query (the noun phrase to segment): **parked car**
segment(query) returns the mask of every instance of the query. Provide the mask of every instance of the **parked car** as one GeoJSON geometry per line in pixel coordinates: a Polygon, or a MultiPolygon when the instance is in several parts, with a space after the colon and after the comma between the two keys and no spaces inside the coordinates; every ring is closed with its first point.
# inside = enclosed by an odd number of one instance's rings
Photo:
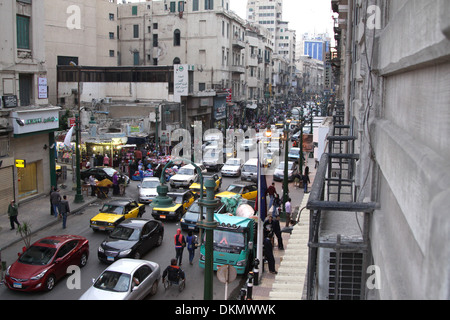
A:
{"type": "MultiPolygon", "coordinates": [[[[217,174],[204,174],[203,176],[203,180],[212,179],[214,180],[215,184],[214,192],[218,191],[221,187],[222,183],[222,177],[221,177],[217,174]]],[[[194,193],[200,195],[200,190],[201,186],[200,182],[196,182],[191,185],[189,189],[190,190],[194,193]]],[[[206,196],[206,188],[207,187],[203,186],[203,191],[206,196]]]]}
{"type": "MultiPolygon", "coordinates": [[[[169,181],[170,186],[173,188],[189,188],[189,186],[193,183],[198,181],[198,175],[197,171],[193,165],[189,164],[184,166],[179,169],[178,173],[171,177],[169,181]]],[[[202,173],[206,173],[207,171],[203,164],[195,164],[201,169],[202,173]]]]}
{"type": "Polygon", "coordinates": [[[241,174],[241,180],[245,180],[250,181],[257,182],[258,159],[256,158],[252,158],[247,161],[244,165],[241,174]]]}
{"type": "Polygon", "coordinates": [[[114,262],[122,258],[130,258],[139,259],[153,247],[157,247],[161,245],[164,237],[164,227],[162,223],[156,220],[140,219],[129,219],[120,223],[101,244],[98,249],[98,257],[100,261],[107,263],[114,262]]]}
{"type": "Polygon", "coordinates": [[[147,177],[143,179],[142,183],[138,186],[139,190],[139,194],[138,201],[141,203],[147,203],[147,204],[152,202],[154,198],[158,196],[157,190],[157,186],[161,185],[160,184],[160,179],[155,177],[147,177]]]}
{"type": "Polygon", "coordinates": [[[241,175],[241,171],[243,166],[243,160],[238,158],[229,158],[226,162],[224,166],[222,167],[221,172],[222,177],[229,176],[234,177],[238,177],[241,175]]]}
{"type": "MultiPolygon", "coordinates": [[[[283,181],[284,179],[284,170],[285,162],[283,161],[284,162],[280,162],[274,173],[273,178],[274,181],[283,181]]],[[[289,161],[288,164],[288,181],[291,182],[293,181],[295,177],[298,173],[298,169],[296,163],[294,162],[289,161]]]]}
{"type": "Polygon", "coordinates": [[[57,281],[67,275],[67,268],[72,265],[76,265],[82,267],[86,265],[89,255],[89,241],[84,237],[73,235],[62,235],[42,238],[33,244],[19,257],[17,261],[7,268],[5,276],[5,282],[8,287],[13,290],[30,292],[35,291],[51,291],[54,287],[57,281]]]}
{"type": "Polygon", "coordinates": [[[252,200],[257,198],[257,184],[252,182],[238,181],[234,181],[236,182],[231,183],[227,189],[227,190],[216,195],[217,198],[230,198],[236,195],[241,195],[243,199],[252,200]]]}
{"type": "Polygon", "coordinates": [[[118,224],[126,219],[141,217],[145,212],[145,205],[137,202],[131,199],[126,199],[122,200],[117,200],[111,201],[103,205],[98,214],[90,220],[90,227],[95,231],[101,230],[102,231],[108,230],[110,231],[114,229],[118,224]]]}
{"type": "Polygon", "coordinates": [[[105,179],[108,179],[112,181],[114,172],[118,172],[119,179],[123,179],[127,185],[128,184],[130,183],[131,179],[127,176],[110,167],[92,167],[94,168],[85,169],[80,171],[80,176],[81,180],[85,180],[89,178],[92,174],[98,181],[101,181],[105,179]]]}
{"type": "Polygon", "coordinates": [[[185,213],[195,200],[195,197],[192,191],[188,190],[183,190],[175,192],[170,192],[166,195],[173,198],[174,203],[172,207],[157,207],[154,203],[151,205],[152,209],[152,215],[154,219],[161,220],[180,220],[184,213],[185,213]]]}
{"type": "Polygon", "coordinates": [[[242,151],[243,150],[245,151],[254,150],[256,148],[256,144],[254,140],[246,138],[242,143],[240,147],[242,151]]]}
{"type": "Polygon", "coordinates": [[[154,262],[144,260],[128,259],[121,259],[108,266],[95,281],[93,285],[80,297],[80,300],[141,300],[149,295],[153,295],[157,293],[159,283],[161,276],[160,266],[154,262]]]}
{"type": "MultiPolygon", "coordinates": [[[[185,214],[180,221],[180,223],[182,230],[187,231],[198,231],[198,228],[197,223],[200,219],[200,207],[197,199],[188,210],[185,214]]],[[[220,202],[219,202],[216,207],[214,212],[215,214],[220,213],[225,213],[226,211],[226,205],[220,202]]],[[[204,221],[206,218],[206,208],[204,208],[203,210],[204,216],[203,214],[204,221]]]]}
{"type": "Polygon", "coordinates": [[[288,160],[291,161],[298,162],[298,161],[300,157],[300,148],[291,148],[289,151],[288,156],[288,160]]]}

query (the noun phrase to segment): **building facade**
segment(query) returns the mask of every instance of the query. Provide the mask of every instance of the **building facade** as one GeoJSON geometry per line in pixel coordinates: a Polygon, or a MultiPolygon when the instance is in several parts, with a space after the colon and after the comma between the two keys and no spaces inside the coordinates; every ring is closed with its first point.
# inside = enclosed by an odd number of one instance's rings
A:
{"type": "Polygon", "coordinates": [[[450,153],[450,97],[448,88],[450,84],[450,8],[447,1],[374,1],[332,0],[331,5],[337,15],[335,30],[337,42],[336,55],[332,57],[333,67],[339,78],[333,117],[334,124],[328,138],[330,148],[320,164],[308,205],[312,219],[309,268],[308,299],[321,299],[448,300],[450,296],[449,242],[450,217],[448,213],[450,190],[450,170],[448,164],[450,153]],[[346,195],[341,188],[331,185],[332,180],[348,186],[346,195]],[[325,190],[329,198],[318,196],[320,190],[325,190]]]}

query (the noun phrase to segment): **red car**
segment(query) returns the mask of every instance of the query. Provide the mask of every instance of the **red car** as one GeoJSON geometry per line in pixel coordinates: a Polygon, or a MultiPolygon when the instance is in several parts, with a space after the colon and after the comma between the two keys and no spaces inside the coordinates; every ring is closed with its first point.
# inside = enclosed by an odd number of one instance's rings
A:
{"type": "Polygon", "coordinates": [[[69,235],[63,235],[59,236],[52,236],[44,238],[36,242],[32,245],[6,270],[5,281],[8,287],[13,290],[30,292],[43,290],[47,291],[51,291],[58,280],[66,275],[68,267],[73,265],[81,267],[86,265],[89,254],[89,243],[87,239],[81,236],[69,235]]]}

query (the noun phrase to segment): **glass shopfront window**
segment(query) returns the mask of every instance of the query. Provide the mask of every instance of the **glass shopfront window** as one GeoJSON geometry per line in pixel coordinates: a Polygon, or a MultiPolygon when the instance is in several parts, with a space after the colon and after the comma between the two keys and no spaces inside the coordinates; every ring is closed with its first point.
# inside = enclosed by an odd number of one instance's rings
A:
{"type": "Polygon", "coordinates": [[[25,168],[17,168],[18,182],[18,196],[20,200],[27,197],[38,193],[37,178],[37,162],[33,163],[27,163],[25,168]]]}

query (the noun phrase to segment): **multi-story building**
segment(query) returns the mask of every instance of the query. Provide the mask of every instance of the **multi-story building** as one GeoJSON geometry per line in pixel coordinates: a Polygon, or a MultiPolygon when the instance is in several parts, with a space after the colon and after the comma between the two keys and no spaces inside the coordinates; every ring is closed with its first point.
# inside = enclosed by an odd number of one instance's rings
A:
{"type": "Polygon", "coordinates": [[[297,82],[296,77],[296,68],[295,64],[296,48],[296,38],[295,31],[290,29],[288,22],[282,20],[283,6],[283,0],[278,0],[274,1],[270,0],[247,0],[247,6],[246,17],[248,21],[259,25],[266,28],[272,33],[272,39],[274,44],[273,61],[272,88],[274,98],[282,100],[287,98],[290,92],[295,91],[297,82]]]}
{"type": "Polygon", "coordinates": [[[450,296],[450,251],[448,247],[450,224],[448,209],[450,205],[450,170],[448,165],[450,156],[450,92],[450,8],[447,1],[424,0],[420,1],[377,1],[331,0],[333,12],[340,14],[335,27],[337,52],[332,58],[333,67],[340,78],[334,108],[332,128],[327,139],[329,146],[320,162],[307,207],[311,216],[307,297],[311,299],[354,299],[413,300],[437,299],[448,300],[450,296]]]}
{"type": "Polygon", "coordinates": [[[2,26],[0,37],[0,98],[0,178],[2,182],[0,189],[0,214],[5,213],[9,202],[14,199],[18,202],[26,200],[34,196],[47,193],[56,181],[50,181],[54,175],[49,174],[54,168],[54,151],[53,146],[54,132],[59,126],[59,108],[50,106],[48,96],[49,91],[46,54],[43,40],[45,36],[45,9],[42,3],[29,0],[0,0],[0,19],[2,26]]]}
{"type": "Polygon", "coordinates": [[[44,7],[45,11],[44,30],[45,37],[40,38],[42,47],[45,51],[45,59],[48,73],[49,101],[54,104],[76,104],[77,94],[70,92],[58,97],[56,78],[58,65],[89,66],[117,66],[118,56],[118,42],[119,32],[117,16],[117,0],[94,0],[60,1],[44,0],[44,7]]]}

